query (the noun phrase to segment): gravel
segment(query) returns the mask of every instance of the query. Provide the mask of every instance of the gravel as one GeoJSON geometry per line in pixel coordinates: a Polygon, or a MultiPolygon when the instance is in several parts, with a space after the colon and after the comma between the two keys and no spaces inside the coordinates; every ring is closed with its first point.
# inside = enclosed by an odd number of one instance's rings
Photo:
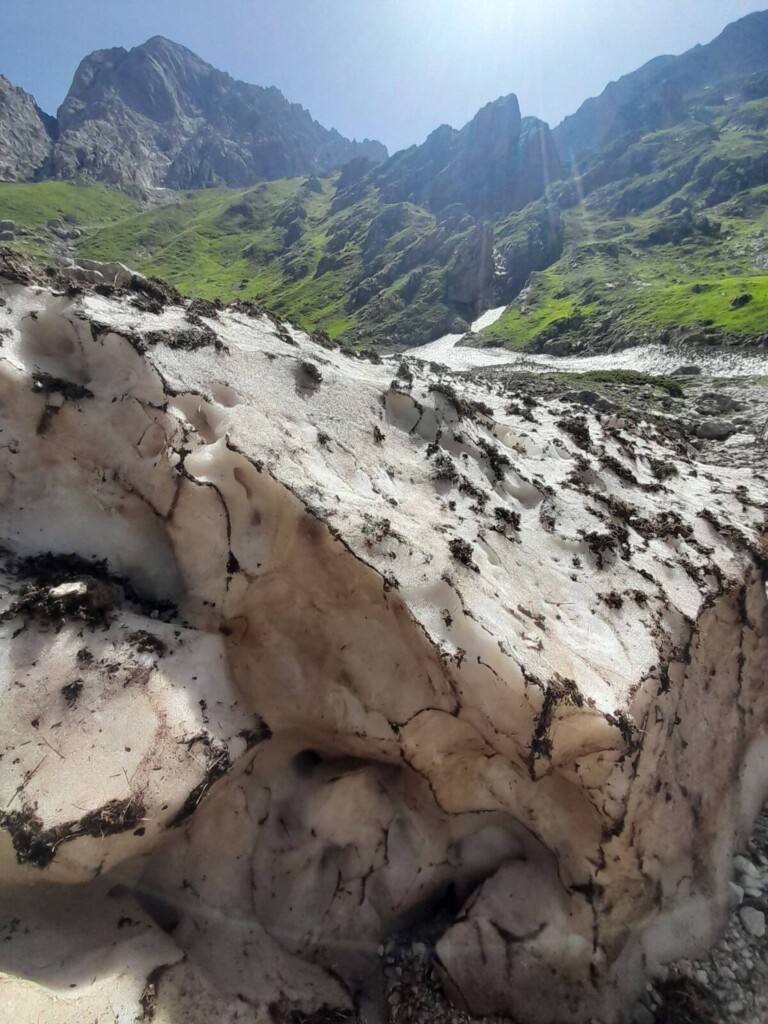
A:
{"type": "Polygon", "coordinates": [[[757,821],[746,850],[733,860],[733,881],[730,885],[732,910],[724,936],[709,953],[694,961],[680,961],[669,966],[667,981],[651,988],[663,997],[660,1005],[655,1006],[649,990],[638,1005],[653,1012],[653,1024],[768,1024],[768,946],[765,915],[768,910],[768,804],[757,821]]]}

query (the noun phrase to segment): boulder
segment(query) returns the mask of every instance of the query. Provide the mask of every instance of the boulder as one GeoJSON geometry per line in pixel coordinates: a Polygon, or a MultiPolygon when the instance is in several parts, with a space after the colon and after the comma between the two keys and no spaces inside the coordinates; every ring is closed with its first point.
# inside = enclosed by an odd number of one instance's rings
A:
{"type": "Polygon", "coordinates": [[[696,426],[696,436],[702,439],[711,440],[727,440],[729,437],[738,432],[738,426],[733,422],[729,420],[713,419],[709,419],[703,421],[696,426]]]}
{"type": "Polygon", "coordinates": [[[700,366],[692,364],[686,364],[675,369],[672,374],[674,376],[681,376],[685,377],[690,376],[696,376],[700,375],[702,371],[700,366]]]}
{"type": "Polygon", "coordinates": [[[730,395],[720,392],[704,392],[698,399],[696,403],[696,407],[699,412],[718,415],[725,415],[744,408],[744,405],[736,400],[730,395]]]}
{"type": "Polygon", "coordinates": [[[565,392],[562,396],[563,401],[569,401],[594,408],[598,411],[606,413],[616,412],[620,407],[614,402],[597,392],[589,390],[583,390],[581,391],[565,392]]]}

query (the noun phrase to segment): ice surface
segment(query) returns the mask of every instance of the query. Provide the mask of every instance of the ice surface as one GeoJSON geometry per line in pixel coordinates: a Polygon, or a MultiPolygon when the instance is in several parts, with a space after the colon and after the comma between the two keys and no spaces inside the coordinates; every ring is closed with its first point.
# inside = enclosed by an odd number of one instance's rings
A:
{"type": "Polygon", "coordinates": [[[768,786],[764,479],[753,472],[696,465],[652,427],[546,400],[522,418],[502,383],[467,380],[414,358],[370,363],[268,319],[231,308],[206,321],[216,343],[200,345],[181,305],[143,313],[127,296],[69,296],[8,284],[0,318],[0,524],[3,534],[0,761],[0,855],[11,942],[0,944],[1,999],[42,1021],[137,1018],[149,1000],[159,1021],[257,1020],[274,1003],[305,1012],[376,996],[377,947],[390,933],[421,917],[448,914],[435,956],[449,992],[475,1012],[510,1014],[521,1023],[617,1021],[658,964],[710,941],[726,908],[729,855],[768,786]],[[142,922],[130,958],[123,951],[125,918],[142,922]],[[658,460],[676,463],[677,476],[657,479],[658,460]]]}
{"type": "MultiPolygon", "coordinates": [[[[428,361],[439,362],[453,370],[466,370],[475,367],[507,365],[517,370],[532,372],[565,371],[581,373],[610,369],[624,369],[657,374],[668,374],[687,364],[696,364],[706,375],[735,377],[765,374],[768,369],[768,357],[758,352],[742,352],[680,344],[666,347],[658,345],[643,345],[601,355],[587,356],[558,356],[527,354],[501,348],[472,348],[460,345],[465,335],[448,334],[432,342],[408,349],[408,355],[428,361]]],[[[506,306],[486,311],[471,326],[472,332],[476,333],[496,322],[505,311],[506,306]]]]}

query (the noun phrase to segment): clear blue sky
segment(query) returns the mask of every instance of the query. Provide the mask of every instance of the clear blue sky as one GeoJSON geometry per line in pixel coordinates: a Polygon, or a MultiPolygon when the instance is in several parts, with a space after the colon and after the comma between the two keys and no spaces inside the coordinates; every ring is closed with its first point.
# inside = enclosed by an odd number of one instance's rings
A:
{"type": "Polygon", "coordinates": [[[129,48],[158,33],[182,43],[218,67],[247,82],[278,86],[289,99],[304,104],[320,122],[351,137],[377,137],[393,150],[421,141],[442,122],[460,127],[487,101],[512,91],[519,96],[523,113],[540,116],[554,125],[609,82],[661,53],[677,53],[715,37],[729,22],[768,5],[747,0],[584,0],[0,0],[0,72],[33,94],[44,109],[55,113],[81,58],[94,49],[120,45],[129,48]]]}

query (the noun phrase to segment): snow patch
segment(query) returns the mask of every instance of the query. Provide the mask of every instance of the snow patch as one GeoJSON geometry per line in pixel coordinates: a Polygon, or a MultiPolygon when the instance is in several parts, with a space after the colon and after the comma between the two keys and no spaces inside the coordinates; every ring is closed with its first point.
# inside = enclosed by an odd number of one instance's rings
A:
{"type": "Polygon", "coordinates": [[[172,344],[184,309],[145,314],[125,299],[90,295],[74,300],[15,286],[0,319],[0,521],[2,531],[0,838],[4,895],[0,927],[19,931],[0,950],[6,1005],[32,1007],[41,1021],[98,1019],[117,1005],[126,1020],[179,1003],[186,1021],[225,1019],[237,997],[263,1013],[274,1003],[303,1012],[351,1008],[351,991],[376,998],[379,945],[398,929],[423,919],[444,922],[435,953],[447,989],[476,1013],[508,1013],[524,1024],[620,1020],[655,967],[713,939],[727,904],[730,855],[768,782],[765,760],[767,607],[763,548],[766,481],[748,470],[697,468],[648,426],[618,425],[587,408],[589,448],[579,447],[558,402],[542,401],[522,425],[500,384],[466,381],[409,358],[406,373],[327,349],[267,318],[221,310],[213,343],[185,351],[172,344]],[[646,469],[651,458],[676,462],[678,477],[658,482],[646,469]],[[125,918],[138,922],[133,955],[124,943],[125,918]],[[76,984],[62,1011],[61,985],[76,984]]]}

